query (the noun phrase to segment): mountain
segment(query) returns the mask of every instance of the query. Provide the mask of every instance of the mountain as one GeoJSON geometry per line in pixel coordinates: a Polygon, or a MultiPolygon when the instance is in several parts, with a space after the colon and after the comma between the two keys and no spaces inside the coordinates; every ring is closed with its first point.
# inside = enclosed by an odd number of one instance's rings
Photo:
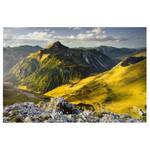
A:
{"type": "Polygon", "coordinates": [[[123,48],[119,48],[108,46],[99,46],[101,47],[97,47],[96,49],[106,55],[109,56],[109,57],[115,59],[113,60],[118,60],[119,61],[125,58],[126,57],[128,57],[133,54],[139,51],[140,50],[142,49],[140,49],[136,50],[138,49],[123,48]]]}
{"type": "Polygon", "coordinates": [[[78,48],[78,52],[75,48],[70,48],[63,45],[58,41],[52,45],[47,48],[46,49],[37,51],[38,52],[31,53],[26,57],[17,63],[5,76],[4,81],[10,81],[16,84],[26,86],[26,89],[32,89],[33,91],[40,92],[45,92],[55,88],[56,87],[69,82],[72,80],[79,79],[89,76],[94,73],[104,72],[104,71],[108,70],[114,66],[115,66],[117,62],[100,52],[94,49],[91,49],[87,51],[78,48]]]}
{"type": "Polygon", "coordinates": [[[96,111],[102,111],[102,110],[114,112],[120,114],[128,114],[132,116],[137,118],[141,117],[145,117],[146,107],[146,51],[140,51],[135,54],[123,60],[117,65],[110,70],[103,73],[100,73],[96,75],[85,78],[81,80],[72,81],[72,83],[66,84],[56,88],[44,94],[50,97],[63,97],[70,102],[86,109],[93,109],[96,111]]]}
{"type": "Polygon", "coordinates": [[[14,65],[21,59],[29,54],[29,53],[34,52],[43,48],[39,47],[40,46],[33,46],[23,45],[25,46],[13,47],[4,47],[3,50],[3,68],[4,74],[10,70],[13,66],[14,65]]]}

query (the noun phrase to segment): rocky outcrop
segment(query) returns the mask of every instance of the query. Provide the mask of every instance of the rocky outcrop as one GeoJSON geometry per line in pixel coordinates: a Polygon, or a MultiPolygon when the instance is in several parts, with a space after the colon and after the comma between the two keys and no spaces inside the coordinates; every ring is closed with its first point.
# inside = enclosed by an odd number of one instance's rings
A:
{"type": "Polygon", "coordinates": [[[66,101],[62,98],[54,98],[50,100],[52,101],[46,102],[42,102],[36,105],[34,103],[30,102],[19,103],[8,106],[4,108],[3,117],[3,122],[49,122],[53,123],[58,122],[142,122],[142,120],[140,120],[134,119],[127,115],[119,115],[109,112],[96,113],[91,111],[84,111],[77,109],[75,105],[73,105],[66,101]]]}
{"type": "Polygon", "coordinates": [[[59,50],[64,49],[70,49],[68,47],[63,45],[63,44],[60,43],[60,41],[55,41],[57,42],[54,42],[50,48],[51,49],[55,49],[59,50]]]}

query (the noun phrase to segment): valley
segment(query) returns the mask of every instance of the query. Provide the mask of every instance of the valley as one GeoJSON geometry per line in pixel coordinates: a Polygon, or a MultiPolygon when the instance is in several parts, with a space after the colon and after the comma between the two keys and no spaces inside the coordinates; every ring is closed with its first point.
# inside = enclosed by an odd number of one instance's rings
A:
{"type": "Polygon", "coordinates": [[[41,108],[41,104],[44,103],[45,107],[51,104],[52,99],[63,98],[70,104],[74,106],[81,111],[90,111],[97,114],[110,113],[114,113],[120,115],[129,115],[131,117],[145,121],[146,115],[146,50],[127,49],[127,48],[122,49],[104,46],[93,48],[84,49],[82,48],[69,48],[58,41],[44,49],[40,48],[35,51],[28,54],[20,60],[9,70],[5,73],[4,80],[4,107],[8,108],[14,105],[14,107],[18,107],[27,102],[32,102],[36,105],[41,108]]]}

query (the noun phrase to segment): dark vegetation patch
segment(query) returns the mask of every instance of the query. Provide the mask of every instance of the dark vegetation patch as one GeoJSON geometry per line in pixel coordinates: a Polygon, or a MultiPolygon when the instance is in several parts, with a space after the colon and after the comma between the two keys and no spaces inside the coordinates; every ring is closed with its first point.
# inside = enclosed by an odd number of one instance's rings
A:
{"type": "Polygon", "coordinates": [[[147,57],[140,56],[142,57],[130,57],[125,60],[125,61],[120,65],[124,67],[130,65],[130,64],[134,64],[139,62],[145,59],[147,57]]]}
{"type": "Polygon", "coordinates": [[[76,105],[78,109],[82,110],[86,110],[95,111],[95,107],[94,109],[93,105],[89,104],[80,103],[76,105]]]}

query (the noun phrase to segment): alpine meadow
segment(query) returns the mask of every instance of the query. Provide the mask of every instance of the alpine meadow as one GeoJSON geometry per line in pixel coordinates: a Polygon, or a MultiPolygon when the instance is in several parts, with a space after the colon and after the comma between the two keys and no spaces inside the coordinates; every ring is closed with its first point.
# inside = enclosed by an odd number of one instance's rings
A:
{"type": "Polygon", "coordinates": [[[9,123],[13,122],[36,123],[40,122],[47,123],[66,123],[70,122],[75,123],[81,123],[85,122],[94,123],[119,123],[134,122],[139,123],[146,122],[147,115],[146,110],[147,105],[146,98],[146,28],[142,27],[105,27],[30,27],[12,28],[3,28],[3,41],[4,45],[3,50],[3,122],[9,123]]]}

